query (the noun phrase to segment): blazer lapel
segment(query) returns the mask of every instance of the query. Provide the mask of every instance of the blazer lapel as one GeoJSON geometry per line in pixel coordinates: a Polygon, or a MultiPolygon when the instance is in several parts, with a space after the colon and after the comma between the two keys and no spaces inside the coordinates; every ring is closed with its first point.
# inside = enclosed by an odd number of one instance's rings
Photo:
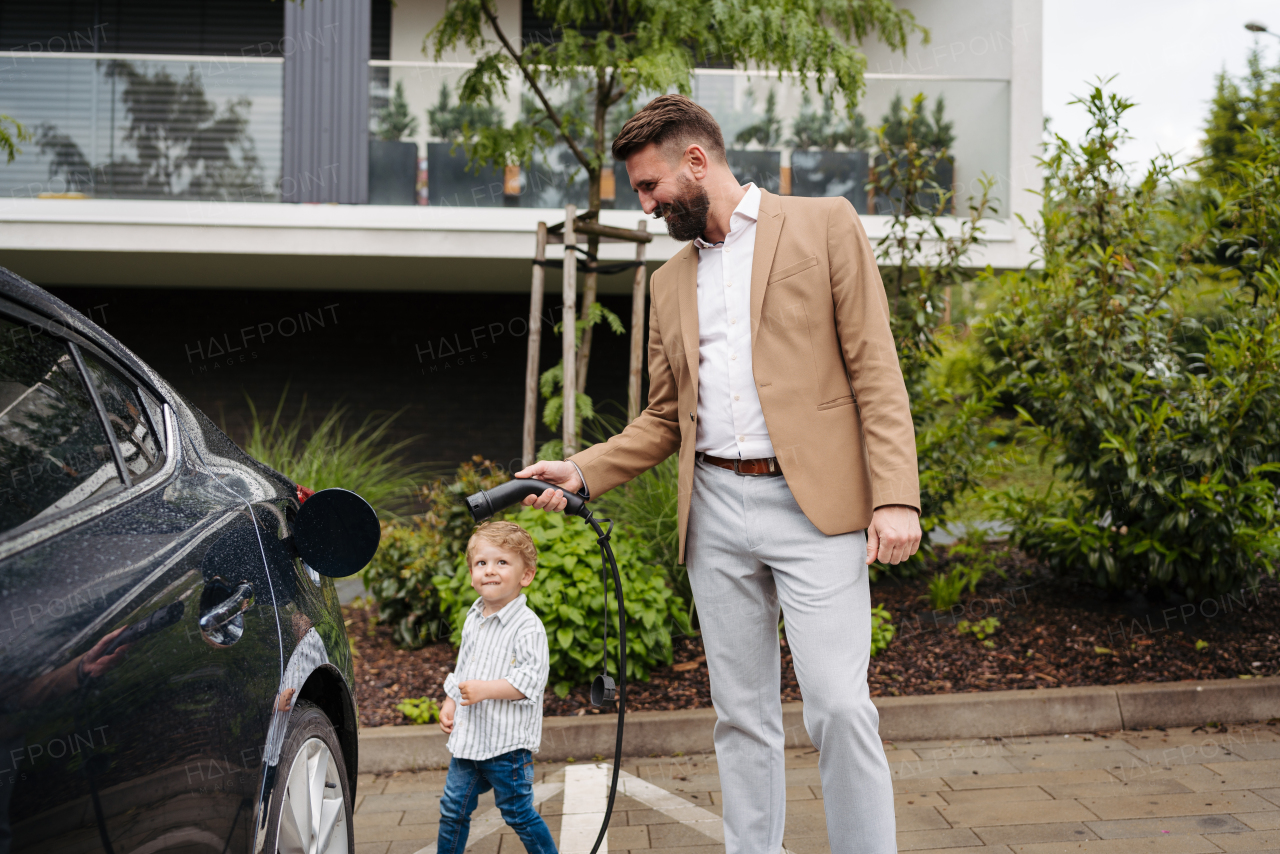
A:
{"type": "Polygon", "coordinates": [[[784,218],[777,196],[762,189],[759,215],[757,221],[750,288],[750,309],[751,337],[754,353],[754,344],[757,336],[765,293],[784,218]]]}
{"type": "Polygon", "coordinates": [[[676,285],[682,341],[695,396],[698,388],[699,347],[699,328],[697,294],[697,248],[690,242],[677,257],[680,263],[676,273],[676,285]]]}

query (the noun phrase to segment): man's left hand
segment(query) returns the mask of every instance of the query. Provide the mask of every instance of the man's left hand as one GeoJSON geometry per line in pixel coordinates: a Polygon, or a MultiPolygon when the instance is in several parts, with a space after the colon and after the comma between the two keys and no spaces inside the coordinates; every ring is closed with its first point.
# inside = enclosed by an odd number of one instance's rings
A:
{"type": "Polygon", "coordinates": [[[902,505],[887,505],[874,509],[872,521],[867,529],[867,565],[877,561],[891,565],[900,563],[908,559],[918,550],[922,537],[918,511],[913,507],[902,505]]]}

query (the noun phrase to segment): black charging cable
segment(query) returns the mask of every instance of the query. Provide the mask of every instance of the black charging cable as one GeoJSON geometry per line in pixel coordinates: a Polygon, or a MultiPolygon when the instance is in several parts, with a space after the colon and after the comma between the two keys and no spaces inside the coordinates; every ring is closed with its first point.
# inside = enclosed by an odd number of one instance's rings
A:
{"type": "MultiPolygon", "coordinates": [[[[605,583],[604,646],[602,656],[602,673],[593,680],[591,691],[591,703],[596,706],[616,701],[618,716],[612,778],[606,809],[600,831],[590,854],[596,854],[605,840],[615,800],[620,771],[624,729],[627,662],[626,657],[626,614],[620,574],[610,543],[614,523],[606,518],[609,528],[604,530],[580,496],[563,494],[568,503],[563,512],[581,517],[596,533],[601,555],[602,579],[605,583]],[[619,658],[617,683],[608,675],[608,660],[607,633],[608,629],[607,574],[612,574],[615,597],[618,603],[618,634],[619,658]]],[[[529,495],[540,495],[547,489],[561,488],[539,480],[518,478],[487,491],[483,490],[466,497],[466,502],[475,521],[479,522],[489,518],[500,509],[521,502],[529,495]]]]}

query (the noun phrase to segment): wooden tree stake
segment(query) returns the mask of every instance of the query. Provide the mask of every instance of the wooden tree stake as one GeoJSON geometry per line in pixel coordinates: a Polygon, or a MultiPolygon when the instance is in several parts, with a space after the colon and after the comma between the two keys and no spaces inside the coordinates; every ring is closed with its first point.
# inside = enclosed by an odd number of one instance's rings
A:
{"type": "Polygon", "coordinates": [[[536,453],[535,440],[539,394],[539,368],[541,337],[541,318],[543,302],[545,275],[545,261],[547,238],[547,224],[539,221],[537,228],[535,258],[532,275],[529,322],[522,451],[523,466],[527,467],[534,462],[536,453]]]}

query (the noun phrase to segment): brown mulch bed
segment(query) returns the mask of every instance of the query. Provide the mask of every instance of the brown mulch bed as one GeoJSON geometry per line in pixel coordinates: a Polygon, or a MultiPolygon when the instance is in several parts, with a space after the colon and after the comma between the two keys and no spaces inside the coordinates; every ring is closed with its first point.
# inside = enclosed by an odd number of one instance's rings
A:
{"type": "MultiPolygon", "coordinates": [[[[993,544],[1007,581],[993,575],[951,612],[932,612],[926,600],[928,574],[905,581],[886,575],[871,587],[872,604],[884,604],[899,632],[888,648],[872,659],[868,676],[873,697],[1280,675],[1280,580],[1267,579],[1256,589],[1199,601],[1149,599],[1139,594],[1108,596],[1091,588],[1056,579],[1016,550],[993,544]],[[955,628],[957,620],[979,620],[990,615],[1001,621],[990,648],[955,628]],[[1209,645],[1197,650],[1197,640],[1209,645]]],[[[402,698],[428,696],[443,700],[442,682],[454,664],[455,652],[446,642],[411,651],[400,650],[392,643],[389,627],[369,623],[374,609],[347,607],[348,630],[358,654],[355,663],[361,722],[364,726],[410,723],[394,707],[402,698]]],[[[653,671],[651,681],[628,686],[628,711],[710,708],[709,679],[699,638],[681,636],[675,640],[674,665],[653,671]]],[[[543,703],[546,716],[601,713],[589,703],[586,685],[561,700],[548,690],[543,703]]],[[[781,696],[784,703],[802,699],[784,638],[781,696]]],[[[945,558],[934,569],[946,569],[945,558]]]]}

